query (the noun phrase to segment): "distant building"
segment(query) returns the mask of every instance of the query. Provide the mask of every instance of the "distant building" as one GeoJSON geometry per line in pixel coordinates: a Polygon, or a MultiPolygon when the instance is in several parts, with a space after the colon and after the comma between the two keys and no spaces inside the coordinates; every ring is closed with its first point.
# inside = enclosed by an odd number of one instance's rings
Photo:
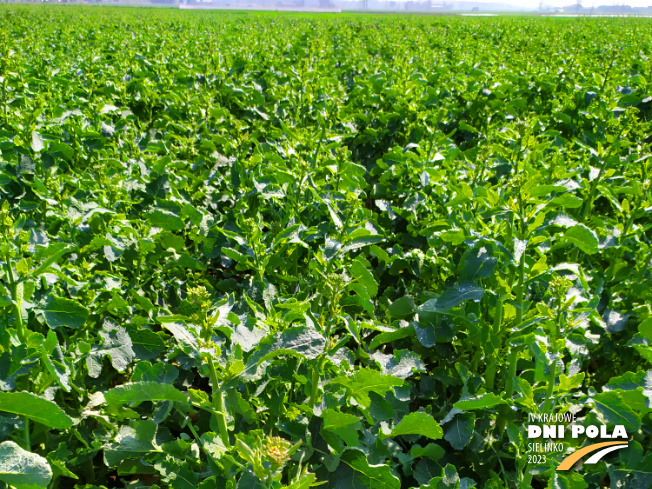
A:
{"type": "Polygon", "coordinates": [[[600,14],[629,14],[634,13],[634,8],[628,5],[603,5],[595,8],[595,13],[600,14]]]}
{"type": "Polygon", "coordinates": [[[576,3],[576,4],[564,7],[560,10],[565,13],[584,14],[589,14],[591,9],[584,8],[580,2],[576,3]]]}

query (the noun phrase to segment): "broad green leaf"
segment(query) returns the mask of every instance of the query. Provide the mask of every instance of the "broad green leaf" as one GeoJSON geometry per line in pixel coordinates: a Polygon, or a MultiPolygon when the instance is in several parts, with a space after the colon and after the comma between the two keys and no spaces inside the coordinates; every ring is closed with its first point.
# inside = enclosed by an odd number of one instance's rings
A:
{"type": "Polygon", "coordinates": [[[42,311],[48,325],[53,329],[61,327],[66,327],[76,329],[84,325],[90,313],[88,309],[75,300],[67,299],[50,294],[42,311]]]}
{"type": "Polygon", "coordinates": [[[652,395],[652,370],[645,371],[631,372],[627,372],[620,376],[614,377],[611,378],[604,388],[606,390],[636,390],[640,388],[642,392],[648,395],[652,395]]]}
{"type": "Polygon", "coordinates": [[[48,333],[48,339],[43,345],[44,350],[41,356],[41,360],[49,373],[54,377],[56,382],[63,388],[65,392],[70,392],[71,388],[70,383],[71,371],[69,367],[69,363],[64,358],[62,350],[56,338],[56,335],[51,329],[48,333]],[[53,341],[57,343],[52,346],[53,341]]]}
{"type": "Polygon", "coordinates": [[[132,349],[134,352],[136,358],[144,360],[149,360],[155,357],[167,347],[160,335],[149,329],[145,329],[144,327],[129,327],[128,331],[132,344],[132,349]]]}
{"type": "Polygon", "coordinates": [[[454,407],[464,411],[482,409],[490,408],[500,404],[504,403],[502,398],[493,393],[487,393],[478,396],[462,399],[454,404],[454,407]]]}
{"type": "Polygon", "coordinates": [[[301,477],[301,479],[293,483],[288,486],[284,486],[284,489],[308,489],[313,486],[316,479],[314,474],[309,473],[301,477]]]}
{"type": "Polygon", "coordinates": [[[528,240],[521,240],[515,237],[514,244],[513,261],[515,265],[519,265],[521,258],[525,252],[527,248],[528,240]]]}
{"type": "Polygon", "coordinates": [[[111,246],[105,246],[104,245],[103,250],[104,255],[107,260],[108,261],[112,263],[118,260],[122,254],[122,252],[111,246]]]}
{"type": "Polygon", "coordinates": [[[238,244],[242,246],[246,245],[246,241],[243,237],[236,233],[228,230],[217,227],[215,229],[226,236],[228,238],[234,240],[238,244]]]}
{"type": "Polygon", "coordinates": [[[250,472],[244,472],[238,481],[238,484],[236,485],[236,489],[267,489],[263,482],[260,481],[255,475],[250,472]]]}
{"type": "Polygon", "coordinates": [[[266,335],[265,330],[245,323],[239,323],[234,329],[231,335],[231,340],[233,344],[240,345],[243,351],[248,352],[254,349],[266,335]]]}
{"type": "Polygon", "coordinates": [[[641,418],[627,405],[623,401],[620,395],[614,391],[609,391],[596,394],[592,399],[596,409],[603,414],[607,421],[616,425],[623,425],[628,432],[635,432],[639,430],[641,425],[641,418]]]}
{"type": "Polygon", "coordinates": [[[332,489],[400,489],[401,485],[399,480],[391,471],[389,466],[385,464],[375,465],[370,465],[367,460],[363,452],[357,449],[347,449],[340,458],[340,462],[339,466],[325,487],[332,489]]]}
{"type": "Polygon", "coordinates": [[[454,229],[445,231],[440,234],[440,238],[446,243],[450,243],[455,246],[460,244],[464,242],[465,236],[464,231],[459,229],[454,229]]]}
{"type": "Polygon", "coordinates": [[[197,489],[199,481],[200,474],[192,469],[187,463],[176,460],[170,457],[155,463],[155,468],[161,476],[161,480],[165,485],[171,489],[197,489]]]}
{"type": "Polygon", "coordinates": [[[554,185],[539,185],[532,187],[529,191],[529,195],[532,197],[538,197],[548,195],[554,192],[565,192],[566,188],[564,186],[554,185]]]}
{"type": "Polygon", "coordinates": [[[358,431],[362,428],[361,419],[355,416],[330,409],[326,409],[322,414],[323,421],[321,429],[323,433],[324,431],[333,433],[340,437],[348,446],[353,447],[358,446],[358,431]]]}
{"type": "Polygon", "coordinates": [[[338,241],[327,237],[324,247],[323,252],[324,259],[328,261],[332,260],[338,253],[343,245],[338,241]]]}
{"type": "Polygon", "coordinates": [[[623,314],[619,311],[611,309],[606,309],[603,313],[603,319],[606,325],[607,332],[612,333],[623,331],[626,327],[630,314],[623,314]]]}
{"type": "Polygon", "coordinates": [[[524,443],[522,434],[518,427],[514,424],[508,424],[506,427],[506,431],[508,438],[512,444],[516,446],[516,447],[520,447],[524,443]]]}
{"type": "Polygon", "coordinates": [[[64,430],[73,426],[73,421],[58,405],[51,401],[42,398],[28,392],[0,392],[0,411],[8,412],[20,415],[24,415],[34,421],[54,429],[64,430]]]}
{"type": "Polygon", "coordinates": [[[432,416],[424,412],[415,412],[409,414],[402,418],[400,422],[395,426],[389,434],[383,436],[384,438],[389,437],[393,437],[403,435],[420,435],[435,440],[440,439],[443,435],[442,429],[432,416]]]}
{"type": "Polygon", "coordinates": [[[375,392],[369,392],[370,402],[370,406],[368,407],[368,411],[374,421],[378,422],[390,420],[394,418],[395,412],[390,402],[375,392]]]}
{"type": "Polygon", "coordinates": [[[246,264],[249,262],[249,258],[247,255],[243,254],[232,248],[222,247],[221,251],[223,255],[238,263],[246,264]]]}
{"type": "Polygon", "coordinates": [[[19,158],[18,164],[16,165],[16,169],[19,174],[34,174],[36,169],[36,164],[34,160],[29,156],[25,154],[21,154],[19,158]]]}
{"type": "Polygon", "coordinates": [[[66,442],[60,442],[56,450],[53,450],[48,453],[46,459],[53,471],[53,477],[60,476],[68,477],[72,479],[79,480],[79,477],[66,466],[72,454],[68,449],[66,442]]]}
{"type": "Polygon", "coordinates": [[[450,443],[455,450],[463,450],[469,442],[473,435],[476,417],[474,413],[462,413],[456,415],[450,422],[445,425],[445,430],[444,439],[450,443]]]}
{"type": "Polygon", "coordinates": [[[267,336],[260,341],[254,352],[249,358],[243,372],[221,386],[219,390],[227,390],[239,384],[242,380],[251,381],[261,378],[271,360],[279,356],[288,355],[301,358],[312,359],[316,358],[324,352],[326,341],[324,337],[314,329],[305,327],[294,327],[267,336]]]}
{"type": "Polygon", "coordinates": [[[304,244],[299,237],[299,232],[306,229],[300,224],[295,224],[280,232],[276,237],[271,247],[273,249],[280,244],[288,240],[298,243],[304,244]]]}
{"type": "Polygon", "coordinates": [[[564,473],[556,472],[552,474],[549,487],[552,489],[588,489],[589,485],[584,480],[581,474],[568,471],[564,473]]]}
{"type": "Polygon", "coordinates": [[[413,375],[414,372],[426,372],[426,367],[420,357],[414,352],[406,350],[394,350],[393,355],[385,355],[379,352],[374,353],[374,358],[380,363],[383,374],[405,379],[413,375]]]}
{"type": "Polygon", "coordinates": [[[156,443],[156,439],[157,425],[151,420],[142,420],[135,423],[135,427],[122,425],[119,430],[113,441],[104,445],[104,459],[107,465],[111,467],[117,466],[122,461],[129,458],[139,458],[151,452],[161,452],[162,448],[156,443]]]}
{"type": "Polygon", "coordinates": [[[378,285],[373,275],[363,264],[358,261],[354,261],[349,270],[356,279],[364,286],[368,293],[370,297],[375,297],[378,292],[378,285]]]}
{"type": "Polygon", "coordinates": [[[497,258],[490,255],[486,248],[482,247],[482,248],[472,250],[467,254],[465,256],[460,276],[460,280],[463,282],[471,282],[478,279],[491,277],[494,272],[495,267],[497,263],[497,258]]]}
{"type": "Polygon", "coordinates": [[[40,134],[36,131],[32,131],[31,143],[31,147],[34,152],[40,152],[44,147],[43,139],[42,138],[40,134]]]}
{"type": "Polygon", "coordinates": [[[186,268],[196,270],[203,271],[207,268],[201,261],[197,259],[192,257],[187,253],[182,253],[177,259],[168,261],[168,266],[177,266],[182,268],[186,268]]]}
{"type": "Polygon", "coordinates": [[[209,397],[208,393],[201,390],[193,389],[188,389],[189,398],[192,404],[202,409],[210,410],[212,407],[211,401],[209,397]]]}
{"type": "Polygon", "coordinates": [[[471,283],[464,283],[447,289],[436,299],[432,299],[427,301],[418,308],[419,312],[442,312],[457,306],[463,302],[470,300],[477,302],[481,300],[483,295],[483,289],[471,283]]]}
{"type": "Polygon", "coordinates": [[[104,114],[110,112],[119,110],[118,107],[115,106],[111,104],[105,104],[100,111],[100,114],[104,114]]]}
{"type": "Polygon", "coordinates": [[[577,224],[577,221],[571,217],[563,213],[559,213],[549,220],[549,224],[566,228],[570,228],[577,224]]]}
{"type": "Polygon", "coordinates": [[[179,321],[170,321],[166,318],[159,317],[158,320],[162,322],[162,326],[173,334],[181,350],[188,356],[195,357],[199,355],[199,348],[197,339],[194,334],[190,331],[188,326],[179,321]]]}
{"type": "Polygon", "coordinates": [[[70,161],[74,155],[75,151],[71,146],[65,143],[58,141],[53,141],[48,148],[48,152],[51,154],[58,154],[62,156],[66,160],[70,161]]]}
{"type": "MultiPolygon", "coordinates": [[[[435,330],[435,326],[426,322],[422,322],[421,324],[414,322],[411,329],[413,329],[416,337],[420,344],[427,348],[432,348],[437,342],[437,335],[435,330]]],[[[407,327],[402,329],[408,329],[407,327]]]]}
{"type": "Polygon", "coordinates": [[[168,231],[179,231],[185,229],[185,223],[178,215],[170,211],[163,209],[155,209],[147,214],[147,219],[152,226],[158,227],[168,231]]]}
{"type": "Polygon", "coordinates": [[[5,441],[0,444],[0,480],[18,489],[47,488],[53,476],[52,470],[46,459],[39,455],[25,450],[12,441],[5,441]]]}
{"type": "Polygon", "coordinates": [[[599,241],[596,233],[583,224],[577,224],[566,231],[563,236],[563,241],[571,243],[581,250],[588,254],[595,254],[598,250],[599,241]]]}
{"type": "Polygon", "coordinates": [[[87,358],[87,364],[90,377],[96,378],[100,375],[102,368],[103,357],[108,356],[114,369],[119,372],[124,372],[127,367],[136,356],[132,348],[132,342],[130,337],[125,328],[119,327],[111,319],[105,319],[102,330],[98,331],[98,335],[102,338],[102,342],[101,346],[96,344],[87,358]]]}
{"type": "Polygon", "coordinates": [[[578,208],[582,206],[584,201],[581,199],[571,194],[563,194],[563,195],[556,197],[551,200],[551,203],[565,208],[578,208]]]}
{"type": "Polygon", "coordinates": [[[517,386],[522,395],[523,396],[516,399],[515,398],[515,402],[525,407],[528,411],[535,412],[537,411],[536,404],[534,400],[534,392],[532,387],[529,382],[525,379],[521,377],[516,377],[517,386]]]}
{"type": "Polygon", "coordinates": [[[410,450],[410,454],[415,458],[427,457],[435,461],[440,460],[445,455],[446,451],[441,446],[434,443],[430,443],[423,447],[416,445],[412,445],[410,450]]]}
{"type": "Polygon", "coordinates": [[[104,394],[107,404],[122,404],[149,401],[172,401],[187,402],[188,398],[186,394],[178,390],[173,386],[169,384],[164,384],[157,382],[148,381],[144,382],[136,382],[124,384],[111,389],[104,394]]]}
{"type": "Polygon", "coordinates": [[[391,316],[395,318],[404,318],[412,316],[416,310],[416,307],[413,296],[407,295],[400,298],[395,301],[389,306],[388,311],[391,316]]]}
{"type": "Polygon", "coordinates": [[[422,458],[415,466],[413,475],[417,482],[417,483],[422,484],[419,489],[440,489],[438,485],[441,480],[441,477],[437,477],[442,473],[442,468],[440,464],[428,458],[422,458]]]}
{"type": "Polygon", "coordinates": [[[224,444],[220,436],[213,432],[204,432],[200,438],[205,450],[211,455],[214,460],[219,459],[228,449],[224,444]]]}
{"type": "Polygon", "coordinates": [[[388,375],[383,375],[376,370],[366,368],[362,368],[354,373],[351,377],[339,376],[334,379],[329,383],[339,384],[345,387],[349,393],[358,403],[367,408],[371,405],[371,401],[369,396],[370,392],[374,392],[382,396],[393,387],[403,385],[404,380],[388,375]]]}
{"type": "MultiPolygon", "coordinates": [[[[453,465],[447,464],[445,468],[441,470],[440,475],[431,479],[428,485],[422,485],[419,489],[467,489],[471,487],[475,487],[475,484],[473,480],[468,478],[460,479],[456,469],[453,465]]],[[[495,487],[487,485],[486,489],[493,488],[495,487]]]]}
{"type": "Polygon", "coordinates": [[[365,236],[360,236],[353,239],[347,242],[343,245],[341,249],[341,253],[346,253],[347,251],[351,251],[362,248],[369,245],[374,245],[384,241],[384,237],[376,235],[369,235],[365,236]]]}
{"type": "Polygon", "coordinates": [[[647,84],[646,80],[644,76],[639,74],[637,74],[633,76],[632,75],[631,80],[632,84],[639,85],[645,87],[647,84]]]}
{"type": "Polygon", "coordinates": [[[134,382],[156,382],[168,384],[172,384],[177,379],[179,372],[175,366],[167,363],[153,363],[142,361],[137,363],[133,371],[132,380],[134,382]]]}
{"type": "Polygon", "coordinates": [[[645,338],[650,341],[652,341],[652,318],[648,318],[640,323],[638,327],[638,330],[641,335],[645,338]]]}
{"type": "Polygon", "coordinates": [[[266,337],[259,343],[257,351],[254,356],[258,363],[281,355],[288,355],[300,356],[309,359],[313,359],[323,353],[326,342],[325,338],[315,330],[305,327],[293,327],[266,337]]]}
{"type": "Polygon", "coordinates": [[[560,374],[559,383],[559,392],[567,392],[579,388],[582,384],[585,377],[585,372],[581,372],[568,378],[564,373],[560,374]]]}
{"type": "Polygon", "coordinates": [[[312,193],[317,200],[326,207],[329,215],[334,225],[339,229],[341,229],[343,225],[341,220],[337,213],[333,208],[330,202],[328,202],[321,197],[313,182],[309,182],[312,184],[308,188],[312,193]]]}
{"type": "Polygon", "coordinates": [[[380,345],[398,340],[408,337],[412,336],[415,332],[415,328],[410,323],[404,322],[404,326],[400,325],[396,330],[392,331],[383,332],[374,337],[371,341],[370,345],[370,349],[376,349],[380,345]]]}
{"type": "Polygon", "coordinates": [[[181,211],[182,216],[189,219],[195,226],[199,226],[201,224],[203,216],[201,212],[197,208],[192,206],[188,204],[184,204],[184,205],[181,211]]]}
{"type": "Polygon", "coordinates": [[[651,364],[652,364],[652,347],[646,345],[636,344],[632,344],[633,348],[640,354],[640,356],[646,360],[651,364]]]}

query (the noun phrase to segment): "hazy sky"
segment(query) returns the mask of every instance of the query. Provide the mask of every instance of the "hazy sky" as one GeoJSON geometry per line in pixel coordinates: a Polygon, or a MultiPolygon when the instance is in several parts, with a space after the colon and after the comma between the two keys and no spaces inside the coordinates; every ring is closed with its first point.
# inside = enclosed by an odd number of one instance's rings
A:
{"type": "MultiPolygon", "coordinates": [[[[604,5],[629,5],[633,7],[646,7],[651,3],[650,0],[581,0],[581,4],[585,7],[604,5]]],[[[571,5],[577,2],[568,0],[557,1],[559,0],[553,0],[549,1],[544,1],[544,5],[561,6],[571,5]]],[[[538,5],[538,1],[534,2],[530,0],[525,0],[523,3],[534,5],[538,5]]]]}
{"type": "MultiPolygon", "coordinates": [[[[583,7],[588,8],[597,7],[601,5],[628,5],[634,7],[645,7],[652,4],[652,0],[579,0],[583,7]]],[[[520,0],[516,1],[512,0],[474,0],[492,3],[510,3],[514,5],[522,6],[527,9],[538,8],[540,0],[520,0]]],[[[543,6],[562,7],[576,4],[577,0],[543,0],[543,6]]],[[[450,2],[455,0],[446,0],[450,2]]]]}

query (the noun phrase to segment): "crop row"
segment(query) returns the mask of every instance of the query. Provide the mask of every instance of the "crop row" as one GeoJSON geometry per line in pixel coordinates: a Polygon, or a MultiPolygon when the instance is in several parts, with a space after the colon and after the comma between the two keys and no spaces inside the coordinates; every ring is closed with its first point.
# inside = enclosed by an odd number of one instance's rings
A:
{"type": "Polygon", "coordinates": [[[438,18],[414,16],[305,15],[2,5],[0,17],[0,487],[306,489],[321,482],[329,489],[650,488],[652,459],[652,320],[650,146],[652,30],[645,19],[438,18]],[[580,446],[602,440],[564,439],[561,453],[528,454],[528,415],[569,414],[581,426],[624,427],[629,445],[595,464],[555,471],[562,459],[580,446]]]}

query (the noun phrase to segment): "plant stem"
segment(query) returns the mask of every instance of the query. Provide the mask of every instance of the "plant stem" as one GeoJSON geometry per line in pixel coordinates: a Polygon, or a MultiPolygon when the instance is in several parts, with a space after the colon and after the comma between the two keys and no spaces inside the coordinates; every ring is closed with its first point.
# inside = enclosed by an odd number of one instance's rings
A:
{"type": "Polygon", "coordinates": [[[319,378],[319,372],[317,368],[312,370],[311,387],[311,392],[308,404],[311,409],[314,407],[316,400],[318,388],[319,378]]]}
{"type": "Polygon", "coordinates": [[[520,489],[529,489],[532,487],[531,484],[533,475],[532,474],[528,469],[530,464],[527,464],[525,468],[524,475],[520,485],[520,489]]]}
{"type": "MultiPolygon", "coordinates": [[[[483,345],[487,344],[488,339],[486,335],[487,328],[487,324],[482,321],[478,321],[479,328],[472,337],[473,352],[471,363],[472,371],[477,372],[480,361],[483,355],[483,345]]],[[[474,314],[476,318],[480,318],[482,315],[481,308],[479,303],[474,303],[465,311],[468,313],[474,314]]]]}
{"type": "Polygon", "coordinates": [[[550,367],[550,372],[546,394],[546,396],[542,410],[543,413],[548,413],[552,406],[552,399],[554,391],[555,382],[556,374],[556,369],[557,365],[556,358],[554,358],[550,367]]]}
{"type": "Polygon", "coordinates": [[[516,370],[518,359],[518,348],[513,348],[510,352],[508,358],[508,370],[506,384],[506,389],[507,398],[511,398],[514,392],[514,379],[516,375],[516,370]]]}
{"type": "Polygon", "coordinates": [[[24,438],[24,443],[25,447],[24,447],[27,451],[31,451],[30,425],[29,419],[27,416],[23,416],[24,432],[23,436],[24,438]]]}
{"type": "Polygon", "coordinates": [[[223,392],[218,392],[213,394],[213,402],[215,407],[218,412],[217,417],[218,427],[222,440],[227,447],[230,447],[230,443],[228,434],[228,430],[225,413],[224,394],[223,392]]]}
{"type": "MultiPolygon", "coordinates": [[[[521,324],[523,316],[523,310],[524,280],[525,250],[520,258],[518,281],[516,295],[517,302],[516,315],[516,326],[521,324]]],[[[505,384],[506,397],[511,398],[513,394],[514,390],[513,380],[516,374],[516,370],[518,357],[518,350],[514,348],[509,352],[508,363],[508,369],[505,384]]]]}
{"type": "MultiPolygon", "coordinates": [[[[613,258],[611,258],[609,267],[606,274],[607,282],[611,282],[613,280],[615,273],[615,268],[623,253],[623,247],[618,247],[615,252],[613,258]]],[[[624,242],[626,236],[633,221],[633,213],[630,213],[629,217],[624,226],[623,231],[621,234],[621,240],[624,242]]]]}
{"type": "Polygon", "coordinates": [[[320,373],[323,367],[325,360],[325,356],[322,356],[317,363],[316,368],[314,368],[312,372],[311,382],[311,392],[308,404],[311,409],[314,408],[318,394],[319,382],[320,377],[320,373]]]}
{"type": "Polygon", "coordinates": [[[7,123],[8,121],[8,100],[6,92],[6,90],[7,82],[6,77],[3,82],[3,92],[4,112],[4,119],[7,123]]]}
{"type": "Polygon", "coordinates": [[[14,277],[10,260],[7,260],[6,266],[7,272],[11,287],[12,298],[14,302],[14,309],[15,323],[18,337],[22,344],[26,342],[26,335],[25,326],[22,319],[23,286],[23,282],[16,281],[14,277]]]}
{"type": "MultiPolygon", "coordinates": [[[[507,364],[508,369],[505,380],[505,398],[510,400],[513,395],[514,391],[514,379],[516,374],[518,359],[518,349],[513,346],[509,353],[507,364]]],[[[518,280],[516,294],[516,300],[517,304],[516,313],[516,325],[521,325],[523,314],[524,277],[525,275],[525,251],[524,249],[519,262],[518,280]]],[[[503,433],[507,421],[506,416],[509,407],[504,406],[498,420],[498,432],[503,433]]]]}
{"type": "Polygon", "coordinates": [[[490,338],[488,344],[493,345],[492,358],[491,362],[487,368],[485,375],[485,379],[486,389],[489,391],[493,391],[494,387],[495,378],[500,350],[502,346],[502,334],[501,327],[503,312],[503,301],[501,297],[498,297],[495,310],[494,321],[492,330],[493,338],[495,338],[495,347],[492,343],[492,338],[490,338]]]}
{"type": "MultiPolygon", "coordinates": [[[[520,325],[523,319],[523,307],[524,285],[524,277],[525,273],[524,269],[525,263],[525,249],[520,257],[518,283],[516,292],[517,296],[516,325],[520,325]]],[[[518,350],[514,348],[510,352],[508,360],[508,371],[506,381],[506,390],[507,398],[511,398],[514,392],[513,385],[513,380],[516,374],[516,370],[518,355],[518,350]]]]}
{"type": "Polygon", "coordinates": [[[523,314],[523,307],[524,285],[524,279],[525,271],[524,273],[525,261],[525,249],[520,258],[519,269],[519,273],[517,289],[517,300],[516,323],[517,327],[522,322],[523,314]]]}
{"type": "Polygon", "coordinates": [[[231,447],[228,433],[228,429],[226,421],[224,399],[224,394],[218,390],[219,383],[217,373],[212,359],[208,359],[208,364],[212,387],[213,392],[212,397],[213,406],[215,409],[215,414],[221,440],[227,448],[231,447]]]}
{"type": "MultiPolygon", "coordinates": [[[[518,349],[514,347],[510,350],[507,362],[508,366],[507,376],[505,385],[506,399],[511,399],[514,392],[514,379],[516,375],[516,369],[518,361],[518,349]]],[[[497,425],[498,433],[503,433],[507,422],[506,416],[509,408],[504,405],[499,416],[497,425]]]]}
{"type": "Polygon", "coordinates": [[[211,468],[211,470],[216,476],[220,473],[220,469],[217,465],[210,452],[206,448],[194,427],[190,421],[186,424],[193,435],[198,445],[201,449],[206,454],[208,462],[211,468]]]}
{"type": "Polygon", "coordinates": [[[608,154],[603,156],[603,160],[599,170],[598,176],[591,182],[591,185],[588,198],[584,202],[585,206],[582,210],[582,220],[587,220],[590,216],[593,205],[594,196],[598,185],[603,175],[605,170],[608,157],[608,154]]]}
{"type": "Polygon", "coordinates": [[[556,354],[557,352],[557,340],[561,326],[562,319],[561,300],[559,301],[556,321],[552,323],[550,335],[551,351],[553,358],[552,362],[550,366],[550,370],[546,395],[542,411],[544,413],[548,413],[553,405],[553,397],[555,384],[557,364],[556,354]]]}

